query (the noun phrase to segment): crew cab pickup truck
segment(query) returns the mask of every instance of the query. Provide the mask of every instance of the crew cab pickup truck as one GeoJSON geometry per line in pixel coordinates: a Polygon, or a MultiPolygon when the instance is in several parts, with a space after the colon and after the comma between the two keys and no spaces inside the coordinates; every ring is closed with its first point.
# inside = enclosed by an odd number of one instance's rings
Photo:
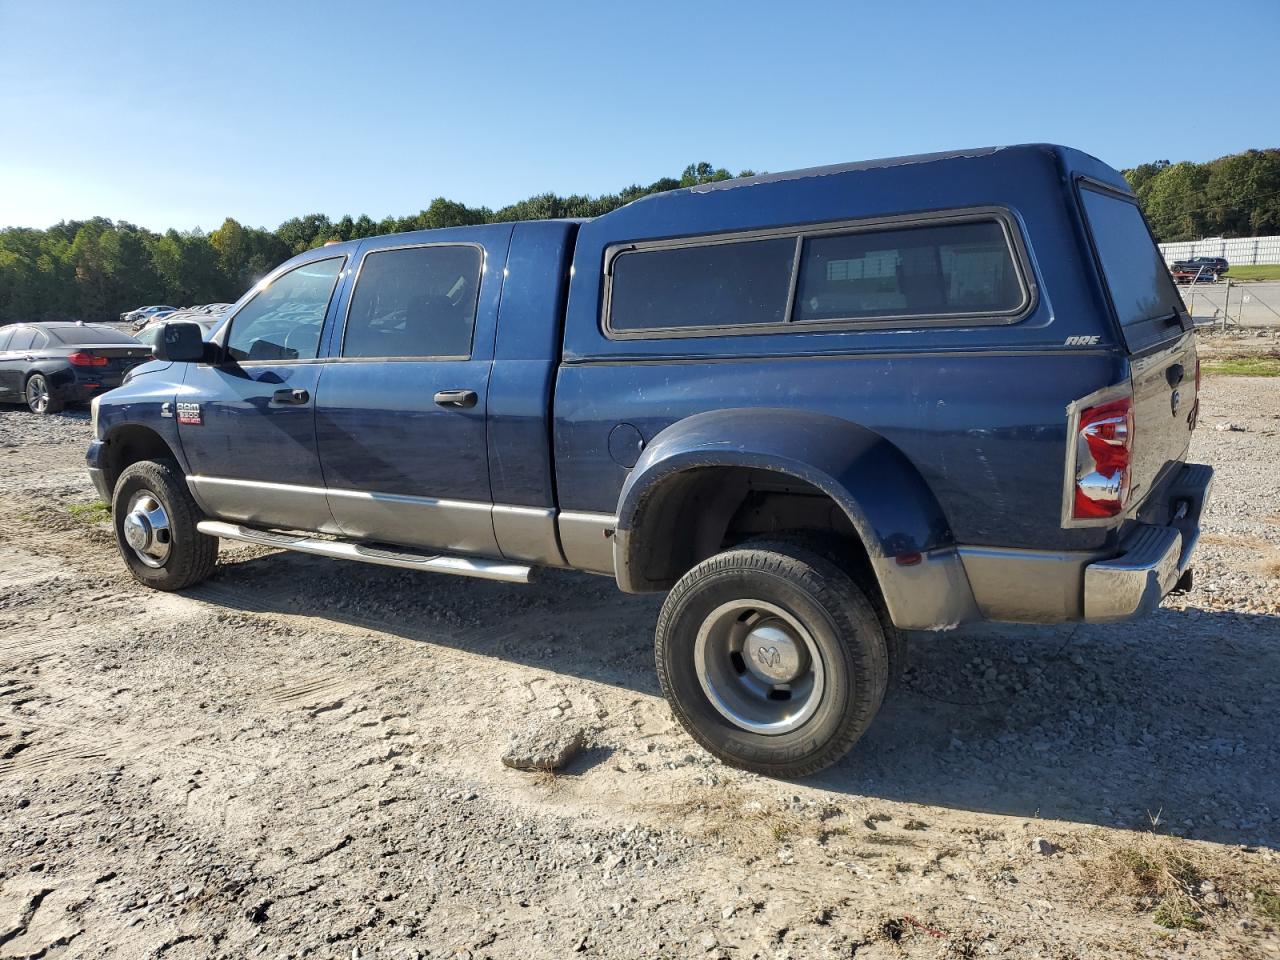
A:
{"type": "Polygon", "coordinates": [[[238,301],[206,345],[194,324],[168,323],[153,360],[95,404],[88,467],[111,507],[122,559],[141,583],[177,591],[213,574],[219,537],[374,564],[523,583],[541,566],[610,575],[623,592],[669,591],[656,626],[657,672],[675,715],[704,747],[727,762],[773,775],[804,776],[840,758],[869,726],[901,661],[902,630],[945,630],[969,621],[1119,621],[1151,611],[1175,587],[1185,588],[1213,471],[1184,462],[1197,415],[1198,367],[1192,324],[1123,177],[1096,159],[1065,147],[1032,145],[847,164],[713,183],[648,197],[593,220],[501,223],[377,237],[317,248],[283,264],[238,301]]]}

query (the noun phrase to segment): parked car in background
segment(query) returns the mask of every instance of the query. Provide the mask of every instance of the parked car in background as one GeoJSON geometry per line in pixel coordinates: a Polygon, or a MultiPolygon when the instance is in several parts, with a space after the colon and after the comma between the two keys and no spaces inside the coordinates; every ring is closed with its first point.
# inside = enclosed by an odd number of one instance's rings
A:
{"type": "Polygon", "coordinates": [[[176,307],[165,305],[152,305],[129,311],[120,315],[121,321],[132,324],[136,327],[141,326],[163,314],[176,311],[176,307]]]}
{"type": "Polygon", "coordinates": [[[211,303],[191,308],[192,311],[212,315],[222,315],[234,305],[230,303],[211,303]]]}
{"type": "Polygon", "coordinates": [[[1226,274],[1229,270],[1229,263],[1225,258],[1203,256],[1174,261],[1171,266],[1171,272],[1176,273],[1189,273],[1193,275],[1210,273],[1215,277],[1226,274]]]}
{"type": "MultiPolygon", "coordinates": [[[[135,339],[154,350],[165,325],[169,320],[165,318],[151,323],[135,334],[135,339]]],[[[221,318],[214,318],[202,315],[184,316],[175,315],[182,319],[196,323],[203,330],[206,340],[211,332],[216,328],[221,318]]]]}
{"type": "Polygon", "coordinates": [[[1218,279],[1217,275],[1207,268],[1200,268],[1195,270],[1179,269],[1171,269],[1171,274],[1175,282],[1179,284],[1206,283],[1215,283],[1218,279]]]}
{"type": "Polygon", "coordinates": [[[150,358],[150,350],[129,335],[104,325],[62,322],[11,325],[0,328],[0,402],[25,403],[32,412],[42,414],[55,413],[68,403],[87,402],[97,395],[120,385],[126,371],[150,358]]]}

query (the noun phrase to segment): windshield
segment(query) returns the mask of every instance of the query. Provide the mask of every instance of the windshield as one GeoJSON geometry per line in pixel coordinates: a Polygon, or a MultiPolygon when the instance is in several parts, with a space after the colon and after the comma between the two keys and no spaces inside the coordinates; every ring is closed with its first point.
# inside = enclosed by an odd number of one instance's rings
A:
{"type": "Polygon", "coordinates": [[[1090,230],[1117,315],[1131,349],[1159,339],[1170,330],[1181,333],[1180,316],[1185,309],[1163,259],[1135,202],[1085,186],[1080,192],[1090,230]]]}

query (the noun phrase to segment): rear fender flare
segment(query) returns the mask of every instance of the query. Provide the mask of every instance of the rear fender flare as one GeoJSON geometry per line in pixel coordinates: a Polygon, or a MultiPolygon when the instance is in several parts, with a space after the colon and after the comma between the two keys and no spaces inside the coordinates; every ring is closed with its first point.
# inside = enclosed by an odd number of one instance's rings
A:
{"type": "Polygon", "coordinates": [[[882,436],[856,423],[827,415],[794,410],[753,408],[712,411],[691,416],[667,427],[648,444],[626,481],[619,497],[615,566],[622,589],[641,588],[631,568],[635,531],[642,523],[648,499],[674,474],[697,468],[723,466],[765,469],[800,479],[825,492],[845,513],[872,560],[953,547],[953,538],[944,514],[923,478],[905,456],[882,436]]]}

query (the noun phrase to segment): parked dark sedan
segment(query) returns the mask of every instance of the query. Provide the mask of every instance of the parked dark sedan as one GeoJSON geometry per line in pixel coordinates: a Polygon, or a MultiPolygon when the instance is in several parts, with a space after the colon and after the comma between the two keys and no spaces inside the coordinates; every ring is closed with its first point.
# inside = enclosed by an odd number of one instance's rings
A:
{"type": "Polygon", "coordinates": [[[97,395],[118,386],[128,368],[150,359],[150,349],[126,334],[106,326],[66,322],[19,324],[0,327],[0,402],[25,403],[31,411],[41,414],[55,413],[68,403],[87,402],[97,395]]]}
{"type": "Polygon", "coordinates": [[[1209,273],[1216,277],[1225,274],[1229,271],[1229,264],[1226,258],[1201,256],[1177,261],[1171,265],[1171,271],[1175,273],[1188,273],[1193,275],[1209,273]]]}

